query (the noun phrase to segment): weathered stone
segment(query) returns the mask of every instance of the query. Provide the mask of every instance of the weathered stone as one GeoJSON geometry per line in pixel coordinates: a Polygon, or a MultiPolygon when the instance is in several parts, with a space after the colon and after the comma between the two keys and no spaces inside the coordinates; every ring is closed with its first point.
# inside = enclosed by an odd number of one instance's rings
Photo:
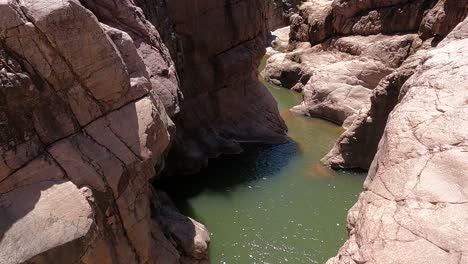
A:
{"type": "Polygon", "coordinates": [[[26,263],[208,263],[209,234],[204,226],[178,212],[168,200],[154,190],[152,181],[165,168],[167,155],[176,135],[175,125],[179,127],[175,149],[189,150],[175,159],[197,170],[212,156],[241,151],[241,142],[284,142],[286,129],[272,97],[257,79],[256,70],[264,52],[267,23],[265,2],[243,1],[233,3],[232,9],[227,9],[224,2],[173,1],[141,4],[143,8],[162,7],[158,11],[141,9],[131,0],[70,0],[24,1],[2,0],[0,4],[0,200],[10,201],[12,216],[0,230],[8,229],[6,235],[0,234],[0,263],[26,263]],[[162,38],[155,27],[145,18],[144,12],[164,31],[162,38]],[[212,33],[204,25],[212,26],[219,39],[212,41],[212,33]],[[19,243],[25,243],[21,250],[10,250],[19,243]],[[43,226],[43,231],[25,233],[43,226]],[[163,40],[169,45],[173,58],[163,40]],[[84,210],[90,215],[79,215],[84,210]]]}
{"type": "Polygon", "coordinates": [[[267,30],[272,31],[284,26],[288,25],[289,20],[290,16],[294,14],[297,10],[297,8],[301,1],[297,0],[270,0],[265,2],[265,14],[267,30]]]}
{"type": "Polygon", "coordinates": [[[333,0],[310,0],[312,1],[307,1],[301,5],[298,14],[291,16],[291,35],[290,33],[291,42],[308,42],[315,44],[322,42],[326,39],[333,33],[332,28],[332,8],[333,0]]]}
{"type": "Polygon", "coordinates": [[[266,68],[263,73],[265,79],[281,86],[303,92],[305,101],[291,110],[302,114],[324,118],[346,127],[350,125],[361,109],[367,109],[370,105],[370,97],[374,89],[383,77],[389,74],[420,46],[421,42],[415,34],[392,36],[379,35],[370,36],[359,36],[337,37],[331,38],[321,44],[310,48],[305,45],[296,45],[296,49],[292,52],[275,54],[268,59],[266,68]]]}
{"type": "Polygon", "coordinates": [[[375,155],[386,124],[388,116],[393,109],[397,105],[400,94],[400,90],[403,85],[414,73],[424,57],[427,50],[423,49],[411,56],[394,72],[385,77],[373,91],[370,101],[371,105],[369,110],[365,110],[359,114],[348,129],[340,137],[332,149],[322,160],[324,164],[329,165],[334,168],[358,168],[368,170],[375,155]]]}
{"type": "Polygon", "coordinates": [[[179,35],[184,53],[183,73],[181,77],[181,89],[185,98],[181,105],[181,112],[172,118],[178,128],[177,135],[170,157],[171,167],[182,173],[194,172],[207,164],[209,158],[216,157],[223,153],[237,153],[241,151],[240,143],[247,142],[277,143],[285,141],[285,125],[279,114],[276,103],[271,95],[257,79],[257,69],[260,61],[265,52],[266,20],[265,14],[258,11],[265,10],[265,2],[252,0],[235,2],[227,1],[192,1],[171,1],[167,3],[169,12],[175,25],[175,32],[179,35]]]}
{"type": "Polygon", "coordinates": [[[422,21],[419,29],[419,33],[422,39],[426,39],[434,37],[439,41],[444,37],[461,21],[468,15],[468,6],[463,1],[451,0],[439,0],[435,6],[425,15],[422,21]]]}
{"type": "Polygon", "coordinates": [[[7,193],[0,194],[0,211],[2,218],[0,225],[0,262],[5,264],[22,263],[28,260],[32,263],[47,263],[40,259],[51,261],[55,263],[69,263],[79,261],[82,253],[92,240],[94,229],[93,211],[86,198],[83,194],[72,182],[64,180],[60,181],[46,180],[14,189],[7,193]],[[54,248],[61,247],[67,250],[65,254],[58,252],[51,252],[54,248]]]}
{"type": "Polygon", "coordinates": [[[468,251],[466,242],[467,184],[466,172],[467,146],[467,92],[465,88],[468,83],[468,65],[464,59],[468,54],[467,43],[468,39],[458,37],[468,31],[468,21],[466,20],[456,27],[452,33],[435,48],[428,51],[416,71],[402,86],[400,102],[390,114],[376,155],[364,185],[365,190],[348,216],[349,239],[341,249],[337,257],[332,259],[327,263],[361,263],[365,262],[388,263],[462,263],[466,260],[462,257],[468,251]]]}
{"type": "Polygon", "coordinates": [[[66,177],[65,176],[64,173],[56,162],[47,154],[42,155],[37,157],[2,180],[0,187],[0,193],[5,193],[10,192],[17,188],[48,180],[60,180],[66,177]]]}

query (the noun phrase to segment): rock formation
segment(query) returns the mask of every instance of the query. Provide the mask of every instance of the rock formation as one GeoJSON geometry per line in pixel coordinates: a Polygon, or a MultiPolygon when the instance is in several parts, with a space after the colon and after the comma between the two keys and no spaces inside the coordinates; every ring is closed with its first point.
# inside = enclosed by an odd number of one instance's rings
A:
{"type": "Polygon", "coordinates": [[[355,168],[370,169],[358,202],[350,210],[347,218],[349,238],[336,256],[329,260],[327,264],[388,263],[468,263],[466,240],[468,236],[467,224],[466,165],[468,146],[467,121],[468,51],[468,4],[463,1],[406,1],[311,0],[304,4],[297,15],[292,15],[289,52],[278,52],[269,59],[264,74],[272,82],[303,93],[305,102],[291,110],[301,113],[330,120],[348,128],[332,149],[321,161],[335,168],[355,168]]]}
{"type": "Polygon", "coordinates": [[[368,169],[374,156],[389,113],[397,103],[400,86],[412,75],[424,51],[435,45],[468,14],[468,5],[459,1],[341,1],[311,0],[302,5],[298,14],[291,16],[291,26],[289,52],[282,52],[272,55],[263,74],[267,80],[277,84],[303,93],[304,99],[303,103],[293,108],[292,111],[329,120],[349,129],[339,140],[333,149],[322,161],[336,168],[359,168],[368,169]]]}
{"type": "Polygon", "coordinates": [[[204,226],[178,212],[164,193],[154,189],[151,182],[168,165],[184,164],[183,170],[194,170],[206,163],[208,157],[241,151],[240,142],[259,142],[274,143],[284,141],[286,129],[273,100],[256,79],[256,67],[264,52],[266,20],[266,8],[262,1],[241,1],[231,6],[221,1],[210,3],[203,1],[170,1],[167,6],[161,1],[136,1],[144,10],[129,0],[46,0],[2,0],[0,7],[0,263],[206,263],[209,234],[204,226]],[[166,157],[171,150],[171,162],[166,162],[166,157]],[[155,26],[163,30],[161,36],[155,26]]]}
{"type": "Polygon", "coordinates": [[[350,237],[335,258],[331,259],[329,263],[468,263],[467,230],[467,186],[468,134],[466,130],[468,113],[468,60],[468,18],[435,48],[428,51],[419,62],[414,74],[401,86],[400,101],[390,115],[381,141],[364,186],[365,190],[348,214],[348,226],[350,237]]]}
{"type": "Polygon", "coordinates": [[[202,1],[168,1],[167,5],[182,45],[184,60],[182,66],[181,89],[185,97],[179,114],[175,115],[173,119],[178,128],[176,137],[170,156],[171,168],[176,168],[178,173],[194,172],[207,164],[209,158],[217,157],[222,153],[237,153],[241,151],[240,143],[254,142],[277,143],[285,142],[286,125],[279,116],[276,102],[271,95],[258,80],[257,75],[258,64],[265,53],[267,33],[265,23],[267,16],[265,10],[265,1],[213,1],[209,3],[202,1]]]}
{"type": "Polygon", "coordinates": [[[264,2],[266,6],[265,8],[266,16],[267,23],[266,24],[268,30],[272,30],[289,25],[289,20],[290,16],[297,12],[298,7],[302,1],[298,0],[268,0],[264,2]]]}

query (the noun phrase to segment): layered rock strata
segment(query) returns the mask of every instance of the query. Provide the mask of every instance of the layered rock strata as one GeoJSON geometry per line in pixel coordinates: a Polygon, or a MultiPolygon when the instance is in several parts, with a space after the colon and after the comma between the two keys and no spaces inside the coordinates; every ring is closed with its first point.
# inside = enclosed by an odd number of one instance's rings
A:
{"type": "Polygon", "coordinates": [[[0,4],[0,213],[0,263],[206,263],[209,234],[204,226],[178,212],[164,193],[154,189],[152,181],[167,166],[166,157],[173,145],[176,159],[178,153],[188,153],[180,157],[193,169],[205,164],[207,158],[221,153],[241,151],[239,142],[281,142],[285,140],[285,127],[273,100],[255,78],[256,66],[264,51],[265,5],[255,1],[241,1],[228,8],[222,4],[196,3],[190,4],[173,1],[166,7],[161,1],[149,2],[139,1],[145,12],[129,0],[80,1],[76,0],[19,1],[3,0],[0,4]],[[198,28],[204,24],[220,26],[219,39],[210,43],[212,35],[207,29],[198,28]],[[153,24],[146,19],[144,13],[148,13],[150,20],[160,28],[168,24],[161,37],[153,24]],[[187,27],[185,22],[200,22],[187,27]],[[250,9],[254,2],[257,8],[250,9]]]}

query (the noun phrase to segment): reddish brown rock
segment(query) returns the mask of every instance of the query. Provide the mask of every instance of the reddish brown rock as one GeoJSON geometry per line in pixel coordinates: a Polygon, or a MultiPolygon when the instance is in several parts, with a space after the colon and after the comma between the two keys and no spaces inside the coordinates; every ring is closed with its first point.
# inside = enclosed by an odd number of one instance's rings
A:
{"type": "Polygon", "coordinates": [[[294,107],[292,111],[311,116],[323,118],[344,126],[349,126],[360,111],[369,107],[372,91],[386,75],[390,74],[394,69],[400,66],[403,61],[421,45],[420,41],[416,34],[390,36],[380,35],[360,36],[334,37],[312,47],[302,44],[297,46],[295,50],[291,52],[275,54],[269,58],[263,74],[267,80],[287,88],[302,92],[305,100],[298,106],[294,107]]]}
{"type": "Polygon", "coordinates": [[[327,262],[331,264],[384,263],[466,263],[466,192],[466,134],[466,84],[468,80],[466,63],[467,49],[467,4],[462,1],[368,1],[336,0],[331,3],[324,1],[309,1],[298,15],[292,17],[290,52],[272,55],[265,70],[266,78],[290,88],[300,87],[304,94],[304,102],[297,109],[303,113],[331,120],[341,124],[346,116],[343,126],[350,126],[322,161],[334,168],[371,168],[358,201],[350,210],[347,217],[349,238],[336,256],[327,262]],[[369,88],[365,97],[353,94],[361,86],[369,88]],[[322,9],[323,5],[332,10],[318,14],[312,11],[322,9]],[[382,64],[378,71],[370,71],[376,63],[382,64]],[[354,110],[354,117],[346,113],[346,109],[354,110]],[[380,72],[374,79],[368,72],[380,72]],[[301,82],[303,76],[309,76],[306,83],[301,82]]]}
{"type": "Polygon", "coordinates": [[[0,4],[0,208],[9,219],[0,223],[0,263],[78,263],[207,263],[207,253],[210,239],[206,227],[180,214],[165,195],[153,188],[152,181],[166,167],[166,156],[173,145],[174,160],[186,165],[180,169],[187,172],[200,168],[209,158],[224,153],[240,152],[240,143],[258,142],[275,143],[284,142],[286,127],[279,115],[275,101],[258,80],[256,74],[258,64],[265,51],[265,39],[267,27],[267,5],[262,1],[240,1],[227,8],[224,2],[172,1],[168,3],[136,1],[145,9],[138,8],[132,0],[77,0],[17,1],[3,0],[0,4]],[[207,26],[211,26],[219,38],[213,40],[213,34],[207,26]],[[24,244],[21,250],[11,251],[19,244],[24,244]],[[42,231],[27,234],[26,230],[38,229],[42,231]],[[144,18],[147,13],[154,25],[144,18]],[[161,36],[155,27],[162,30],[161,36]]]}
{"type": "Polygon", "coordinates": [[[32,263],[68,263],[80,261],[81,254],[86,251],[87,244],[92,241],[97,231],[94,224],[93,211],[84,193],[80,190],[72,182],[64,180],[48,180],[37,183],[26,185],[0,195],[0,212],[2,216],[2,223],[0,229],[0,263],[22,263],[28,261],[32,263]],[[58,252],[57,247],[61,247],[66,252],[58,252]]]}
{"type": "Polygon", "coordinates": [[[274,54],[269,60],[264,73],[265,79],[281,86],[304,92],[304,101],[301,105],[294,107],[292,111],[329,120],[348,128],[360,111],[367,111],[370,106],[370,96],[380,80],[397,68],[411,55],[421,48],[422,41],[432,37],[437,37],[431,42],[434,46],[459,22],[468,14],[466,4],[452,1],[420,0],[416,1],[398,0],[393,1],[311,0],[302,5],[298,14],[291,17],[290,48],[286,54],[274,54]],[[361,76],[357,76],[355,69],[363,69],[361,76]],[[322,60],[328,56],[338,57],[334,60],[322,60]],[[352,55],[346,58],[336,51],[352,55]]]}
{"type": "Polygon", "coordinates": [[[297,10],[297,8],[300,4],[301,1],[297,0],[275,0],[271,1],[265,1],[265,11],[266,25],[268,30],[272,31],[284,26],[288,25],[289,20],[290,16],[294,14],[297,10]]]}
{"type": "Polygon", "coordinates": [[[171,1],[167,3],[169,12],[175,24],[175,31],[180,37],[184,54],[183,72],[181,75],[181,89],[185,98],[181,105],[181,111],[173,119],[178,129],[174,145],[170,155],[171,167],[183,173],[196,171],[207,164],[209,158],[217,157],[222,153],[239,153],[242,149],[240,144],[253,142],[270,143],[278,143],[285,142],[285,125],[279,114],[275,100],[257,79],[257,70],[259,63],[265,52],[266,40],[265,14],[257,12],[265,9],[265,1],[205,1],[192,0],[190,1],[171,1]]]}
{"type": "Polygon", "coordinates": [[[0,263],[76,263],[197,263],[207,258],[208,233],[201,225],[178,213],[176,209],[164,204],[164,210],[178,215],[180,230],[175,231],[168,228],[170,219],[163,216],[162,205],[157,202],[158,198],[150,182],[164,167],[164,161],[174,134],[174,125],[166,111],[178,112],[177,101],[165,96],[164,89],[179,89],[174,66],[155,29],[142,17],[137,18],[132,14],[136,7],[129,2],[119,7],[119,13],[107,20],[104,0],[98,16],[75,0],[61,1],[0,1],[1,24],[0,69],[0,116],[1,120],[0,147],[0,209],[6,217],[0,224],[0,263]],[[172,234],[179,236],[179,240],[168,240],[172,234]],[[184,250],[179,250],[183,242],[184,250]]]}

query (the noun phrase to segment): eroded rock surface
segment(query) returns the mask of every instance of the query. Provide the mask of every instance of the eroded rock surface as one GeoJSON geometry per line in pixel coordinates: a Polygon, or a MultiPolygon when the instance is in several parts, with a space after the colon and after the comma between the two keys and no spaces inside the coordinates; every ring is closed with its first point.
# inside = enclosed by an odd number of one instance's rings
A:
{"type": "Polygon", "coordinates": [[[381,80],[379,84],[372,92],[370,108],[360,112],[351,125],[339,138],[332,149],[321,161],[325,164],[337,169],[343,168],[368,169],[375,155],[387,121],[388,116],[399,101],[401,87],[414,73],[421,62],[425,57],[427,49],[422,49],[412,55],[398,68],[393,72],[381,80]]]}
{"type": "Polygon", "coordinates": [[[467,253],[468,223],[466,216],[468,212],[467,199],[467,184],[468,136],[467,132],[468,64],[466,59],[468,55],[468,20],[465,20],[444,40],[435,48],[428,51],[419,62],[414,74],[402,85],[400,102],[390,114],[376,155],[364,185],[365,190],[348,214],[348,228],[350,237],[336,257],[331,259],[328,263],[468,263],[467,253]]]}
{"type": "Polygon", "coordinates": [[[323,118],[344,126],[349,126],[362,108],[368,108],[370,104],[370,99],[372,92],[383,78],[394,71],[421,43],[417,35],[413,34],[390,36],[379,34],[380,35],[336,37],[331,38],[321,44],[312,47],[307,43],[298,44],[296,49],[291,52],[275,54],[269,60],[263,74],[267,80],[277,84],[303,93],[304,99],[302,104],[293,108],[294,112],[323,118]]]}
{"type": "Polygon", "coordinates": [[[269,143],[280,143],[286,140],[286,127],[278,112],[276,101],[257,79],[257,70],[261,59],[265,53],[265,46],[267,33],[266,20],[266,2],[250,0],[240,1],[173,1],[167,2],[169,12],[175,25],[175,31],[180,38],[184,56],[183,71],[180,75],[181,81],[181,89],[185,98],[181,105],[181,111],[173,119],[178,129],[174,144],[170,154],[171,167],[179,173],[188,173],[196,171],[207,164],[209,158],[217,157],[222,153],[238,153],[242,150],[240,143],[258,142],[269,143]]]}
{"type": "Polygon", "coordinates": [[[294,14],[298,9],[298,7],[302,1],[298,0],[268,0],[264,2],[266,6],[265,10],[267,22],[266,25],[268,30],[274,30],[285,26],[289,24],[289,20],[290,16],[294,14]]]}
{"type": "Polygon", "coordinates": [[[468,72],[467,61],[468,4],[463,1],[359,1],[347,0],[323,1],[313,0],[303,5],[298,14],[291,17],[291,29],[289,51],[271,55],[264,73],[267,80],[303,93],[305,102],[291,110],[304,114],[327,119],[349,128],[321,161],[334,168],[353,168],[370,169],[364,187],[364,191],[347,216],[349,238],[336,257],[329,260],[327,264],[388,263],[468,263],[466,242],[468,237],[467,222],[466,172],[467,148],[466,117],[468,72]]]}
{"type": "Polygon", "coordinates": [[[20,1],[4,0],[0,2],[0,189],[0,263],[6,263],[206,263],[210,236],[203,225],[179,213],[164,193],[153,188],[152,182],[167,166],[166,158],[172,147],[172,160],[173,169],[191,172],[206,164],[208,157],[241,151],[241,142],[279,143],[285,140],[285,125],[280,117],[274,100],[256,78],[257,65],[264,53],[267,24],[267,4],[262,1],[239,1],[231,5],[230,1],[188,1],[74,0],[20,1]]]}
{"type": "Polygon", "coordinates": [[[180,214],[173,207],[161,202],[160,194],[153,190],[150,180],[161,171],[171,142],[175,136],[174,124],[169,117],[178,113],[181,94],[174,64],[157,31],[144,17],[142,11],[129,1],[122,1],[116,6],[113,1],[30,1],[0,1],[1,47],[0,51],[1,113],[0,211],[2,216],[0,240],[0,263],[76,263],[198,263],[206,260],[209,237],[206,229],[200,224],[180,214]]]}
{"type": "Polygon", "coordinates": [[[369,110],[373,91],[384,78],[399,68],[406,59],[420,49],[429,47],[421,44],[427,40],[435,45],[458,23],[468,14],[467,3],[429,0],[407,1],[393,1],[309,0],[301,6],[299,12],[291,17],[291,26],[289,52],[272,55],[264,72],[265,78],[284,87],[304,93],[304,100],[302,104],[293,108],[294,111],[302,114],[324,118],[348,128],[361,112],[369,110]]]}

